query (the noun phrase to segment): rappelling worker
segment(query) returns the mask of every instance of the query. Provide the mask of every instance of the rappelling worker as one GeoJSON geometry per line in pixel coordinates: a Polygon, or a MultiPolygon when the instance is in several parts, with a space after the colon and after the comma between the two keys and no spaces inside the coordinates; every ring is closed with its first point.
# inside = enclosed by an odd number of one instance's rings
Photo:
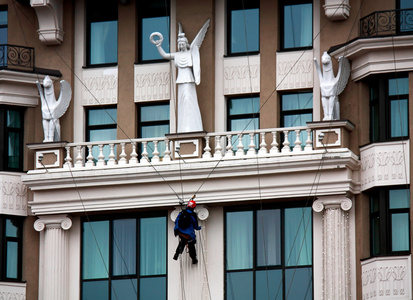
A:
{"type": "Polygon", "coordinates": [[[197,215],[194,211],[196,206],[196,202],[191,199],[188,203],[186,209],[182,210],[179,214],[175,221],[174,234],[175,236],[179,235],[179,243],[174,256],[173,259],[177,260],[179,255],[184,251],[185,245],[188,245],[189,250],[189,254],[192,260],[192,263],[195,264],[198,262],[195,248],[196,238],[195,230],[199,230],[202,228],[198,224],[198,219],[197,215]]]}

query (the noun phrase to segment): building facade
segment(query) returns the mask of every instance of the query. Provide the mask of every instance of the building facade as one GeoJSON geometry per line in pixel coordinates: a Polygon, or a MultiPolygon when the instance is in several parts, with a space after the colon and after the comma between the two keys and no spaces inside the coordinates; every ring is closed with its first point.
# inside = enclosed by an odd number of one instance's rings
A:
{"type": "Polygon", "coordinates": [[[413,0],[328,0],[322,1],[300,0],[253,1],[217,0],[194,1],[181,0],[145,1],[49,0],[0,0],[0,138],[0,299],[56,300],[183,299],[412,299],[410,160],[410,115],[413,99],[413,27],[410,21],[413,11],[413,0]],[[178,21],[190,44],[208,18],[211,22],[200,49],[201,82],[196,87],[204,132],[177,132],[177,103],[176,70],[173,62],[162,59],[149,37],[155,31],[163,35],[162,46],[167,53],[177,52],[178,21]],[[60,120],[61,141],[44,142],[41,105],[36,83],[42,81],[47,74],[53,80],[57,98],[60,79],[70,82],[73,97],[68,110],[60,120]],[[340,114],[338,120],[324,120],[319,78],[313,60],[320,62],[324,51],[332,57],[334,74],[338,73],[338,60],[343,55],[350,63],[350,75],[346,88],[339,96],[340,114]],[[172,259],[178,242],[173,232],[175,218],[190,197],[195,197],[201,230],[197,234],[198,264],[193,265],[186,252],[176,261],[172,259]]]}

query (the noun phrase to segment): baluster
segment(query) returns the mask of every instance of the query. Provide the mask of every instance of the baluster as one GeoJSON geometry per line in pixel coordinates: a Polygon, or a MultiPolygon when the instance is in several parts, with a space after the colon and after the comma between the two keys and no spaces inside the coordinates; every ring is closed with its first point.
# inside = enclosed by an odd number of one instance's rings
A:
{"type": "Polygon", "coordinates": [[[125,150],[125,144],[123,141],[121,144],[120,142],[121,148],[121,152],[119,156],[120,158],[118,164],[121,165],[125,165],[127,164],[127,160],[126,158],[127,156],[125,150]]]}
{"type": "Polygon", "coordinates": [[[279,132],[274,131],[276,132],[272,132],[273,140],[271,144],[272,148],[270,150],[270,154],[276,154],[280,152],[278,147],[279,145],[277,141],[277,133],[279,132]]]}
{"type": "Polygon", "coordinates": [[[87,158],[86,167],[91,167],[95,166],[94,160],[93,160],[94,158],[92,152],[92,150],[93,146],[91,145],[87,145],[88,150],[88,154],[87,158]]]}
{"type": "Polygon", "coordinates": [[[141,164],[149,164],[150,162],[148,157],[147,146],[147,141],[143,141],[142,144],[143,146],[142,157],[140,161],[141,164]]]}
{"type": "Polygon", "coordinates": [[[137,155],[138,157],[136,150],[136,142],[133,142],[131,143],[132,147],[132,151],[130,155],[131,159],[130,157],[129,163],[130,165],[134,165],[138,164],[138,162],[137,155]]]}
{"type": "Polygon", "coordinates": [[[103,153],[103,149],[104,145],[102,144],[100,144],[98,145],[99,149],[99,153],[98,157],[97,166],[100,167],[105,166],[105,157],[103,153]]]}
{"type": "Polygon", "coordinates": [[[171,152],[169,146],[170,148],[169,141],[167,138],[165,141],[165,149],[164,153],[163,162],[170,162],[171,160],[171,152]]]}
{"type": "Polygon", "coordinates": [[[214,157],[218,158],[222,158],[223,156],[221,143],[220,139],[222,138],[219,136],[217,136],[215,137],[216,143],[214,157]]]}
{"type": "Polygon", "coordinates": [[[294,152],[301,152],[302,150],[301,143],[302,145],[300,138],[300,131],[302,130],[297,130],[299,129],[295,130],[296,135],[296,139],[294,143],[295,145],[293,151],[294,152]]]}
{"type": "Polygon", "coordinates": [[[225,157],[233,157],[234,155],[233,151],[232,150],[232,144],[231,142],[232,136],[233,135],[229,134],[227,136],[227,144],[226,148],[225,157]]]}
{"type": "Polygon", "coordinates": [[[67,146],[65,147],[66,151],[66,155],[64,167],[67,168],[69,168],[73,167],[72,163],[72,159],[70,155],[70,146],[67,146]]]}
{"type": "Polygon", "coordinates": [[[282,149],[282,152],[291,152],[291,150],[289,146],[290,146],[290,141],[289,143],[288,137],[289,131],[287,130],[282,131],[284,132],[284,140],[283,145],[284,145],[282,149]]]}
{"type": "Polygon", "coordinates": [[[306,145],[304,149],[304,151],[311,151],[313,150],[312,147],[311,133],[311,129],[309,128],[306,129],[307,133],[307,136],[306,145]]]}
{"type": "Polygon", "coordinates": [[[75,168],[80,168],[84,166],[83,161],[82,150],[82,146],[76,146],[77,151],[77,155],[76,159],[75,168]]]}
{"type": "Polygon", "coordinates": [[[160,162],[159,154],[160,154],[158,150],[158,142],[156,139],[154,142],[153,140],[154,147],[154,151],[153,149],[152,155],[153,155],[151,160],[153,164],[154,163],[160,162]]]}
{"type": "Polygon", "coordinates": [[[114,166],[112,165],[116,165],[116,155],[114,153],[114,144],[112,143],[110,144],[109,145],[110,149],[110,153],[108,157],[109,159],[107,163],[107,165],[114,166]]]}
{"type": "Polygon", "coordinates": [[[203,152],[202,158],[207,159],[211,158],[212,157],[211,153],[210,142],[210,138],[209,136],[205,136],[205,139],[206,145],[204,149],[204,154],[203,152]]]}
{"type": "Polygon", "coordinates": [[[250,143],[248,147],[249,147],[249,148],[247,152],[247,156],[255,156],[256,152],[255,146],[256,148],[256,146],[254,142],[254,138],[255,134],[253,133],[249,133],[250,137],[250,143]]]}
{"type": "Polygon", "coordinates": [[[245,155],[243,141],[243,135],[244,134],[240,133],[238,135],[238,142],[236,156],[239,157],[243,156],[245,155]]]}
{"type": "Polygon", "coordinates": [[[260,134],[261,138],[260,148],[259,151],[259,155],[266,155],[268,153],[267,149],[267,145],[265,141],[265,132],[261,132],[260,134]]]}

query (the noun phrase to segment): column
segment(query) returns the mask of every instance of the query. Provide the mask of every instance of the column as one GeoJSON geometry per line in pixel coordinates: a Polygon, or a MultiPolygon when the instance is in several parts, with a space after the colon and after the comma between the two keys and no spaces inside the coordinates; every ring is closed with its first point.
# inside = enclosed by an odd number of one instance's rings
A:
{"type": "Polygon", "coordinates": [[[72,220],[66,215],[55,215],[51,216],[41,216],[34,224],[35,230],[40,232],[44,231],[44,234],[41,240],[43,244],[40,249],[41,263],[39,278],[39,298],[46,300],[67,300],[69,295],[68,284],[68,280],[69,258],[68,254],[69,248],[69,234],[68,230],[72,227],[72,220]]]}
{"type": "Polygon", "coordinates": [[[329,300],[346,300],[351,299],[350,271],[350,248],[349,225],[349,211],[352,206],[352,201],[348,198],[344,196],[338,196],[334,197],[321,197],[313,203],[313,211],[323,213],[322,220],[322,260],[323,264],[322,273],[322,299],[329,300]]]}

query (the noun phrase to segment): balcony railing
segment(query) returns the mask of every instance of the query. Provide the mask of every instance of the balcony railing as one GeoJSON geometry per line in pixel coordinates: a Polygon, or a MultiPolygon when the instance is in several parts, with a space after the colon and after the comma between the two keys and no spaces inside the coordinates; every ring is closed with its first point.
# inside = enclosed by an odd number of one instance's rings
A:
{"type": "MultiPolygon", "coordinates": [[[[222,159],[244,159],[249,157],[279,155],[285,154],[289,155],[297,153],[308,153],[313,151],[312,130],[310,127],[301,127],[265,129],[251,131],[238,131],[215,133],[208,133],[205,137],[205,145],[202,150],[202,154],[199,159],[205,160],[222,159]]],[[[99,167],[119,165],[147,165],[151,163],[169,163],[174,159],[171,150],[171,141],[167,138],[152,138],[150,139],[137,139],[96,142],[68,143],[65,147],[66,151],[66,156],[64,160],[64,168],[70,168],[99,167]],[[93,151],[96,147],[99,151],[93,151]],[[108,153],[104,154],[106,148],[108,153]],[[162,143],[162,147],[158,146],[162,143]],[[159,148],[163,148],[162,152],[159,148]]]]}
{"type": "Polygon", "coordinates": [[[396,10],[380,11],[374,12],[360,19],[360,37],[369,37],[390,35],[411,34],[413,33],[413,9],[399,9],[401,10],[396,10]]]}
{"type": "Polygon", "coordinates": [[[35,66],[34,53],[34,48],[28,47],[19,46],[7,44],[0,44],[0,69],[7,69],[18,70],[33,71],[35,66]]]}

